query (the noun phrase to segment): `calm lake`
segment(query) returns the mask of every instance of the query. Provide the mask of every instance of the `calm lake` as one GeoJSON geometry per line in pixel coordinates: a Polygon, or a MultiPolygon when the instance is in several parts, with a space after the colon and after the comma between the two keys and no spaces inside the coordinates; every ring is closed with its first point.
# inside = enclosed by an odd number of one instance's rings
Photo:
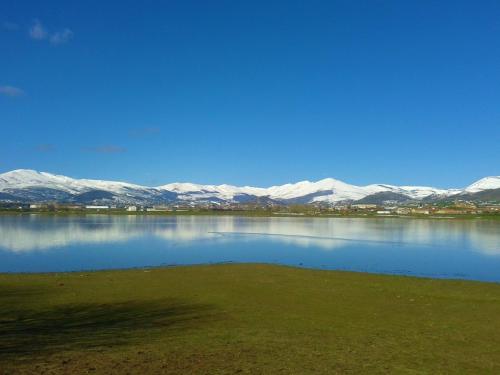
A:
{"type": "Polygon", "coordinates": [[[374,218],[319,218],[281,217],[261,218],[222,216],[117,216],[92,215],[82,216],[0,215],[0,272],[26,272],[67,271],[228,262],[263,262],[324,269],[348,270],[434,277],[500,281],[500,222],[485,220],[374,218]]]}

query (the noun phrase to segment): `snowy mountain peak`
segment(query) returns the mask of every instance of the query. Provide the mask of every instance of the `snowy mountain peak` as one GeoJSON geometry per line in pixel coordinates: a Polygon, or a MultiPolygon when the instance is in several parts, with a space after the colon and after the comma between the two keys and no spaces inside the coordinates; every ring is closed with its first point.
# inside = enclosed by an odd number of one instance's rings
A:
{"type": "Polygon", "coordinates": [[[17,169],[0,175],[0,186],[11,185],[19,187],[20,186],[27,186],[51,183],[68,183],[75,180],[68,177],[60,175],[54,175],[49,173],[43,172],[39,172],[34,170],[26,169],[17,169]]]}
{"type": "Polygon", "coordinates": [[[210,185],[203,185],[191,183],[187,183],[177,182],[176,183],[172,183],[156,187],[158,188],[156,189],[163,190],[174,191],[180,193],[182,193],[210,189],[213,187],[210,185]]]}
{"type": "Polygon", "coordinates": [[[500,187],[500,176],[490,176],[481,179],[468,186],[465,190],[466,192],[473,193],[485,190],[495,189],[499,189],[500,187]]]}
{"type": "Polygon", "coordinates": [[[14,188],[18,189],[23,188],[32,187],[56,189],[72,193],[88,191],[93,189],[110,191],[117,190],[122,190],[126,188],[139,189],[143,188],[142,186],[121,182],[84,179],[75,179],[62,175],[57,175],[45,172],[40,172],[28,169],[20,169],[0,174],[0,191],[10,188],[14,188]]]}
{"type": "Polygon", "coordinates": [[[41,178],[50,176],[50,174],[45,172],[39,172],[35,170],[27,169],[17,169],[2,174],[1,176],[3,179],[18,180],[25,180],[41,178]]]}

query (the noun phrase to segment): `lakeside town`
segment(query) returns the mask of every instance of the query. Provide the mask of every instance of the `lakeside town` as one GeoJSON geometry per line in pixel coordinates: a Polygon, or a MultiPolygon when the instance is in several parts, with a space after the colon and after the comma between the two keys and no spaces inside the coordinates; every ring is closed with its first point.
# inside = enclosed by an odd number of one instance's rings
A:
{"type": "Polygon", "coordinates": [[[229,213],[250,213],[276,215],[303,216],[319,215],[336,216],[431,216],[436,217],[444,215],[500,215],[500,202],[476,202],[461,200],[448,202],[426,203],[413,202],[404,204],[385,202],[387,204],[343,204],[337,205],[315,204],[291,205],[267,204],[239,204],[204,202],[196,202],[178,203],[166,205],[146,205],[80,204],[46,203],[25,203],[21,204],[5,203],[0,205],[0,210],[11,212],[67,212],[84,213],[163,214],[229,213]]]}

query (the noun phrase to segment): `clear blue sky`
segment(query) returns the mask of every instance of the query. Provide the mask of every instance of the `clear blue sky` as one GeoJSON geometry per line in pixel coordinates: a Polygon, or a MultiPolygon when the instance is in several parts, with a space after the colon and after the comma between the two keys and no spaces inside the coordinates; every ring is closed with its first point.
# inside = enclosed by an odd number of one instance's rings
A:
{"type": "Polygon", "coordinates": [[[332,177],[355,183],[423,184],[444,187],[461,187],[487,175],[500,175],[500,1],[487,1],[230,1],[37,1],[7,0],[0,2],[0,172],[23,167],[78,177],[126,180],[151,185],[177,181],[263,185],[332,177]]]}

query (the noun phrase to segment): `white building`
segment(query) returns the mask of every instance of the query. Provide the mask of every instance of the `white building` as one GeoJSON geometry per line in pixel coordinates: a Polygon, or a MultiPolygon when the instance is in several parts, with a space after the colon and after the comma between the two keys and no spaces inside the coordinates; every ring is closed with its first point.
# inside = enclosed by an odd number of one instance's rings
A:
{"type": "Polygon", "coordinates": [[[128,206],[127,209],[127,211],[134,212],[138,211],[137,210],[137,206],[128,206]]]}
{"type": "Polygon", "coordinates": [[[351,205],[351,208],[364,209],[373,209],[377,208],[377,205],[375,204],[355,204],[351,205]]]}
{"type": "Polygon", "coordinates": [[[84,207],[87,209],[109,209],[109,206],[103,205],[88,205],[84,207]]]}
{"type": "Polygon", "coordinates": [[[151,212],[166,212],[171,211],[173,210],[168,207],[162,206],[153,206],[155,207],[146,208],[146,211],[151,212]]]}

